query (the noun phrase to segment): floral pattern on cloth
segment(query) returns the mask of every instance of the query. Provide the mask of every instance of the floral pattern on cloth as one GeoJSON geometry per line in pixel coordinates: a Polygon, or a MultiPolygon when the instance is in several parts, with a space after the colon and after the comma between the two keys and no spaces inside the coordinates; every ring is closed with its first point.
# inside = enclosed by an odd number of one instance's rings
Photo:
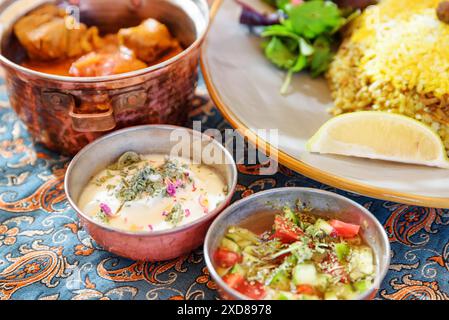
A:
{"type": "MultiPolygon", "coordinates": [[[[201,247],[189,254],[170,261],[155,263],[137,262],[118,257],[107,252],[97,245],[80,226],[75,213],[66,200],[63,187],[64,175],[69,159],[49,151],[41,146],[33,144],[25,128],[10,109],[3,80],[0,84],[0,299],[71,299],[75,300],[86,299],[218,299],[216,287],[205,265],[201,247]]],[[[392,259],[390,269],[375,299],[449,299],[449,210],[417,207],[378,200],[338,190],[309,179],[282,166],[274,176],[263,176],[258,174],[258,170],[263,164],[253,165],[239,165],[239,179],[234,201],[265,189],[287,186],[303,186],[333,191],[353,199],[373,212],[386,229],[392,246],[392,259]]],[[[204,84],[200,81],[191,115],[192,119],[201,121],[203,129],[216,128],[223,130],[231,127],[223,119],[208,97],[204,84]]]]}

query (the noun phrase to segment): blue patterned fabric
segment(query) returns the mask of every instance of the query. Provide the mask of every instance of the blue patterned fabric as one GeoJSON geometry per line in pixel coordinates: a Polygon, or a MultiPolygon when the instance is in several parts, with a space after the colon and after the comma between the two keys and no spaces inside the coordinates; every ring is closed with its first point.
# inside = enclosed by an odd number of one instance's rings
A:
{"type": "MultiPolygon", "coordinates": [[[[41,146],[32,144],[24,126],[10,109],[3,82],[1,82],[0,95],[0,299],[217,299],[217,292],[205,266],[201,248],[186,256],[170,261],[158,263],[145,263],[132,261],[115,256],[103,250],[80,227],[75,213],[68,204],[64,196],[63,183],[64,173],[69,159],[50,152],[41,146]]],[[[391,242],[393,254],[390,269],[377,296],[378,299],[449,299],[449,210],[416,207],[378,200],[341,191],[314,181],[281,166],[278,173],[273,176],[261,176],[257,174],[257,166],[241,165],[239,169],[239,185],[234,200],[265,189],[286,186],[304,186],[330,190],[349,197],[371,210],[386,228],[391,242]]],[[[203,129],[212,128],[224,129],[229,127],[207,96],[204,85],[200,84],[191,118],[202,121],[203,129]]]]}

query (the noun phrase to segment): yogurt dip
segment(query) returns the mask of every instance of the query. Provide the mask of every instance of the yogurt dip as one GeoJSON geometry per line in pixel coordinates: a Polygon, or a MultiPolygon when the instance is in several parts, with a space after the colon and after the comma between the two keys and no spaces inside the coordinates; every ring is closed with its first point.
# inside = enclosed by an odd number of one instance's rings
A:
{"type": "Polygon", "coordinates": [[[193,164],[190,159],[178,157],[174,158],[158,154],[142,155],[132,152],[127,152],[120,157],[117,162],[104,169],[92,178],[82,192],[78,202],[79,208],[85,213],[104,224],[117,229],[135,232],[165,230],[189,223],[202,217],[215,209],[225,198],[228,192],[227,186],[222,177],[209,166],[202,164],[193,164]]]}

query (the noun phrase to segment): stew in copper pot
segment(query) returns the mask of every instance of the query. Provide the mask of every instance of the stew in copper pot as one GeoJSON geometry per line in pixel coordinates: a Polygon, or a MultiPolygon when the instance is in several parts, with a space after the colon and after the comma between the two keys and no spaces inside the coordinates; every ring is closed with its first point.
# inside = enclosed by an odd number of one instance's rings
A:
{"type": "Polygon", "coordinates": [[[20,43],[26,50],[28,58],[21,64],[25,67],[41,72],[66,76],[87,77],[104,76],[129,72],[145,68],[171,58],[183,50],[178,40],[172,36],[167,26],[152,18],[146,19],[139,25],[134,27],[121,29],[115,34],[100,35],[99,30],[96,26],[87,26],[83,23],[78,23],[62,9],[52,4],[47,4],[40,7],[18,20],[14,27],[14,32],[20,43]]]}

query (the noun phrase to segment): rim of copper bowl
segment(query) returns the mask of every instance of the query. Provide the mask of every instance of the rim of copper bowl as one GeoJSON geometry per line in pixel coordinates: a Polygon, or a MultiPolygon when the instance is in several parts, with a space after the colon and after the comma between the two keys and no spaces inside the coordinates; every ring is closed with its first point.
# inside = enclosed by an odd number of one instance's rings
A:
{"type": "Polygon", "coordinates": [[[66,171],[64,181],[64,188],[65,194],[69,203],[74,210],[85,219],[97,226],[112,232],[116,232],[132,236],[155,236],[173,234],[184,231],[192,227],[215,217],[226,208],[227,205],[234,195],[237,184],[237,169],[235,161],[230,153],[221,143],[209,136],[198,131],[178,126],[170,125],[139,125],[115,131],[96,140],[89,144],[79,151],[71,161],[66,171]],[[131,131],[147,129],[148,128],[154,128],[175,130],[176,129],[183,129],[187,130],[192,134],[199,134],[202,139],[206,139],[215,144],[221,149],[225,156],[232,161],[230,165],[232,169],[232,177],[231,188],[222,203],[208,214],[187,224],[176,227],[171,229],[155,231],[145,231],[133,232],[111,227],[100,223],[82,211],[71,197],[68,191],[68,177],[70,176],[72,169],[76,164],[77,160],[90,150],[94,146],[103,142],[103,141],[120,134],[131,131]]]}
{"type": "Polygon", "coordinates": [[[108,76],[86,77],[82,77],[62,76],[36,71],[22,66],[8,59],[0,53],[0,61],[6,65],[27,74],[32,75],[51,80],[66,82],[92,83],[95,82],[106,82],[115,81],[142,75],[165,67],[172,64],[181,59],[197,48],[201,45],[210,27],[210,9],[206,0],[201,0],[205,6],[205,26],[204,30],[196,36],[196,40],[181,52],[173,57],[155,65],[150,66],[146,68],[124,73],[108,76]]]}
{"type": "MultiPolygon", "coordinates": [[[[261,191],[240,200],[227,207],[214,222],[210,226],[206,235],[203,247],[205,263],[214,281],[218,283],[219,287],[223,289],[226,293],[241,300],[253,300],[230,287],[223,281],[222,277],[218,275],[209,254],[209,250],[213,230],[220,224],[221,220],[232,214],[235,208],[239,206],[242,203],[257,197],[263,197],[265,194],[299,190],[307,191],[311,191],[315,193],[329,194],[333,196],[349,203],[364,212],[369,219],[373,220],[375,225],[381,232],[381,241],[385,244],[386,250],[385,254],[386,258],[385,268],[379,272],[376,276],[373,284],[368,290],[361,294],[355,296],[353,300],[362,300],[367,298],[373,291],[380,287],[380,285],[387,273],[391,258],[391,247],[386,233],[382,225],[374,215],[367,209],[353,200],[338,194],[320,189],[301,187],[282,187],[261,191]]],[[[376,255],[376,262],[378,263],[381,258],[384,258],[376,255]]]]}

